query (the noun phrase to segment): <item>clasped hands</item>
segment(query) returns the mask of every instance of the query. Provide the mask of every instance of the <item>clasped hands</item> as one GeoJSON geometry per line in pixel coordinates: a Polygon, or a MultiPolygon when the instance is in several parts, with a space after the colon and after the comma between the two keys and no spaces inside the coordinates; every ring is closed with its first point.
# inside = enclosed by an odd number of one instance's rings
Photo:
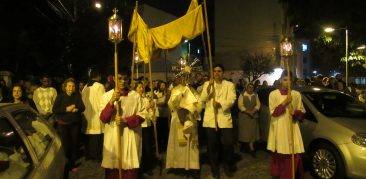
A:
{"type": "Polygon", "coordinates": [[[257,109],[249,110],[247,109],[241,112],[247,113],[250,117],[251,117],[255,116],[254,115],[257,111],[257,109]]]}
{"type": "Polygon", "coordinates": [[[66,112],[70,112],[74,113],[78,111],[78,109],[77,109],[75,104],[73,104],[66,107],[66,112]]]}

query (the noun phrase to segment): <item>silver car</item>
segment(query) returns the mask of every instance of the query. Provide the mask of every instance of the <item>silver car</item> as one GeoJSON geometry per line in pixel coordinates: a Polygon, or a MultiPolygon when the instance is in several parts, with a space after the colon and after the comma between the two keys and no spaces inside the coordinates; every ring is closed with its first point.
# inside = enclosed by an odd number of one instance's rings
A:
{"type": "Polygon", "coordinates": [[[60,139],[53,128],[44,120],[39,117],[38,113],[27,105],[19,104],[0,104],[0,178],[19,179],[17,178],[43,179],[55,178],[53,179],[63,178],[65,163],[65,156],[62,148],[60,139]]]}
{"type": "MultiPolygon", "coordinates": [[[[313,87],[295,89],[301,92],[303,103],[306,109],[305,119],[300,125],[302,135],[306,152],[306,156],[310,163],[310,168],[312,175],[316,178],[343,178],[347,177],[354,178],[366,178],[366,106],[357,102],[357,100],[350,96],[341,92],[333,90],[313,87]]],[[[269,93],[276,88],[264,88],[257,91],[262,104],[262,108],[260,112],[260,122],[263,140],[267,141],[270,116],[268,105],[268,99],[269,93]]]]}

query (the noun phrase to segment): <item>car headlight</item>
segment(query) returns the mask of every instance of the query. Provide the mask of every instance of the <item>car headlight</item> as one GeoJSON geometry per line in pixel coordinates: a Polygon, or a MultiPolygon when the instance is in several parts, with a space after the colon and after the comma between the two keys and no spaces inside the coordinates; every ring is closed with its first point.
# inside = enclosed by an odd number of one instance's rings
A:
{"type": "Polygon", "coordinates": [[[353,135],[352,138],[351,137],[353,143],[360,146],[365,147],[366,147],[366,133],[357,133],[353,135]]]}

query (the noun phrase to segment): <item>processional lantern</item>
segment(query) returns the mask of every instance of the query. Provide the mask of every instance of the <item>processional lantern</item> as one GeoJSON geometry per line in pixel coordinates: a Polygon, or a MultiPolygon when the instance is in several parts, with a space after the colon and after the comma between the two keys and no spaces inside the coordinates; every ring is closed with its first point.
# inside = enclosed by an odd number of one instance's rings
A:
{"type": "Polygon", "coordinates": [[[281,56],[287,57],[292,55],[293,53],[292,45],[290,41],[289,42],[288,38],[286,38],[281,42],[280,47],[281,45],[280,52],[281,56]]]}
{"type": "Polygon", "coordinates": [[[122,25],[122,20],[117,14],[118,11],[117,8],[114,8],[113,11],[114,14],[110,17],[108,21],[109,31],[109,36],[108,40],[109,40],[114,43],[118,43],[123,40],[122,33],[123,32],[122,25]]]}

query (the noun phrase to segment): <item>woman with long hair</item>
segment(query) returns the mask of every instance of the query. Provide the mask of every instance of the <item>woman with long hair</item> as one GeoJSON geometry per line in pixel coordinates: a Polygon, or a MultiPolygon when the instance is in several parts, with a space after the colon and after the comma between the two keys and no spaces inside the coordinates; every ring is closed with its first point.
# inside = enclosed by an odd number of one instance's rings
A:
{"type": "Polygon", "coordinates": [[[27,104],[32,107],[32,108],[36,110],[36,108],[35,104],[32,99],[27,98],[24,92],[25,91],[23,87],[19,84],[14,84],[11,91],[11,101],[9,102],[16,104],[27,104]]]}

